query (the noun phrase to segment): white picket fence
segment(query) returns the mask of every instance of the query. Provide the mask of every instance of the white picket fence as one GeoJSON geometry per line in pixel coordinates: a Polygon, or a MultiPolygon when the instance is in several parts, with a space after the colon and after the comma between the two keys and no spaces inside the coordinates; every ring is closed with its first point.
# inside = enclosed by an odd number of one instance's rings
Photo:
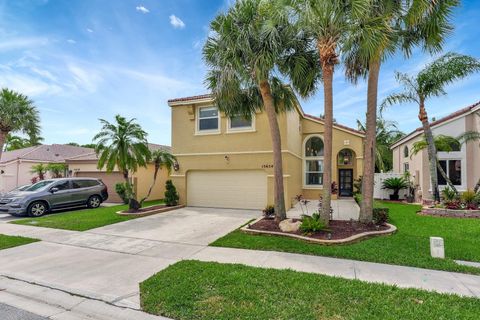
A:
{"type": "MultiPolygon", "coordinates": [[[[399,173],[388,172],[386,173],[375,173],[374,178],[374,198],[377,199],[389,199],[389,195],[393,193],[393,191],[389,189],[382,189],[383,181],[389,178],[394,177],[403,177],[403,174],[399,173]]],[[[407,190],[400,190],[399,195],[399,199],[404,199],[407,192],[407,190]]]]}

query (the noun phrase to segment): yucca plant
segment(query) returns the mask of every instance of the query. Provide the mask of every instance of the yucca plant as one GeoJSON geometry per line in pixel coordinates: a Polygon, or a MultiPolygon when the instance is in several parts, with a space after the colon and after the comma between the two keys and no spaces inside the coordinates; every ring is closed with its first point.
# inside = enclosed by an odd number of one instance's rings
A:
{"type": "Polygon", "coordinates": [[[382,188],[385,189],[389,189],[393,190],[393,194],[390,195],[390,200],[398,200],[399,198],[399,192],[400,190],[408,188],[408,182],[402,177],[390,177],[392,178],[388,178],[385,180],[383,182],[382,188]]]}

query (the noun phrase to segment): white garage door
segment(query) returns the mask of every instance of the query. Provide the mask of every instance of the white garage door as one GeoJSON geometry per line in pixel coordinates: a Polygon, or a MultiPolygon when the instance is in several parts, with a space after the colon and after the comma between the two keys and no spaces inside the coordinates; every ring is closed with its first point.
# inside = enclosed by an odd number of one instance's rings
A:
{"type": "Polygon", "coordinates": [[[262,209],[265,207],[267,200],[267,177],[265,171],[249,170],[233,170],[231,171],[197,171],[189,172],[187,176],[187,205],[192,206],[225,208],[262,209]]]}

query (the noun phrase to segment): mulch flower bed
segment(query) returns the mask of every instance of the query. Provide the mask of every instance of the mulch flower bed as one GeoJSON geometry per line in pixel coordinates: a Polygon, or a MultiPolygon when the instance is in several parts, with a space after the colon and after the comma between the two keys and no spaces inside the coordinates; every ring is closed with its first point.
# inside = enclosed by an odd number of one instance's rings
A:
{"type": "MultiPolygon", "coordinates": [[[[390,227],[386,225],[378,226],[372,223],[370,224],[364,224],[357,221],[349,221],[333,220],[329,222],[328,230],[304,234],[301,230],[294,232],[283,232],[279,227],[277,222],[273,219],[264,218],[249,226],[249,229],[264,231],[279,232],[287,234],[293,234],[314,239],[327,240],[337,240],[344,239],[359,234],[367,232],[388,230],[390,227]],[[331,236],[329,239],[329,233],[331,236]]],[[[299,219],[294,219],[294,221],[299,221],[299,219]]]]}

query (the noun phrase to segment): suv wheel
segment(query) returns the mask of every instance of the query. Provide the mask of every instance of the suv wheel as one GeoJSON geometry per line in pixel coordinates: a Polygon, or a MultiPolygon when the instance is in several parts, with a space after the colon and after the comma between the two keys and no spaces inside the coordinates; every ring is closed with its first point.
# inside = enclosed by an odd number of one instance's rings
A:
{"type": "Polygon", "coordinates": [[[47,205],[44,202],[40,201],[35,201],[29,205],[27,212],[30,217],[38,217],[43,216],[46,212],[47,214],[48,209],[47,205]]]}
{"type": "Polygon", "coordinates": [[[100,197],[96,195],[94,195],[89,198],[87,202],[87,206],[90,208],[98,208],[102,202],[100,197]]]}

